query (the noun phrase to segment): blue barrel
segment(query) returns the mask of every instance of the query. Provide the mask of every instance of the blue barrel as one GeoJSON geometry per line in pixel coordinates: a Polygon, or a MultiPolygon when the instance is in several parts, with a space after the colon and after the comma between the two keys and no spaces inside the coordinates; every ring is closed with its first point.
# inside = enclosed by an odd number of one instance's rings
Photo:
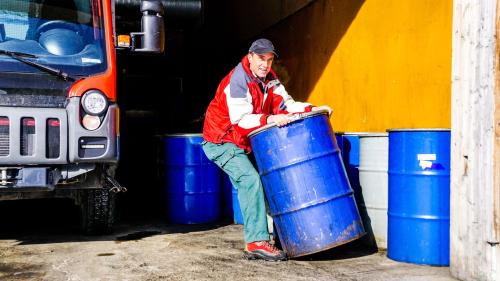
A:
{"type": "Polygon", "coordinates": [[[340,150],[341,155],[343,155],[343,134],[345,133],[341,132],[335,132],[335,136],[337,145],[340,150]]]}
{"type": "Polygon", "coordinates": [[[235,224],[239,224],[243,225],[244,223],[243,217],[239,203],[237,190],[233,187],[232,189],[233,215],[233,219],[235,224]]]}
{"type": "Polygon", "coordinates": [[[236,224],[243,224],[243,218],[240,207],[239,203],[237,190],[231,182],[229,176],[223,172],[222,186],[224,197],[223,207],[225,216],[229,218],[236,224]]]}
{"type": "Polygon", "coordinates": [[[220,169],[212,162],[206,158],[201,146],[203,140],[201,134],[174,134],[168,135],[164,138],[165,150],[165,173],[167,216],[171,223],[188,224],[207,223],[217,221],[220,216],[220,169]]]}
{"type": "Polygon", "coordinates": [[[274,125],[268,125],[253,132],[249,136],[272,216],[283,248],[290,257],[297,257],[318,252],[341,245],[358,238],[364,234],[364,229],[346,173],[338,146],[326,112],[315,112],[301,115],[298,119],[284,127],[278,127],[274,125]]]}
{"type": "Polygon", "coordinates": [[[232,190],[233,188],[228,176],[223,172],[221,172],[222,176],[222,190],[221,188],[222,194],[222,209],[224,218],[231,219],[232,221],[234,216],[233,207],[232,190]]]}
{"type": "Polygon", "coordinates": [[[412,263],[440,266],[445,266],[449,264],[449,246],[450,180],[450,129],[399,129],[397,130],[389,130],[389,165],[388,224],[388,246],[387,251],[388,257],[394,260],[412,263]]]}
{"type": "MultiPolygon", "coordinates": [[[[358,172],[359,164],[360,153],[359,146],[360,141],[359,136],[367,133],[343,133],[340,138],[340,142],[339,147],[341,150],[343,160],[351,186],[355,193],[355,195],[361,192],[359,181],[359,170],[358,172]]],[[[339,138],[337,138],[337,142],[339,142],[339,138]]]]}
{"type": "Polygon", "coordinates": [[[359,157],[360,152],[359,145],[360,142],[359,137],[369,133],[362,133],[348,132],[342,134],[342,145],[341,147],[344,163],[354,168],[359,168],[359,157]]]}

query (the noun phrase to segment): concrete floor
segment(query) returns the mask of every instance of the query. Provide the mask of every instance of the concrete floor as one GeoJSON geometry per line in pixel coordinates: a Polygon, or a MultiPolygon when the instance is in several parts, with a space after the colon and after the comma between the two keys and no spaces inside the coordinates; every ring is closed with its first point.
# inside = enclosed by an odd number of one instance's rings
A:
{"type": "Polygon", "coordinates": [[[368,280],[373,281],[382,280],[441,281],[456,280],[451,278],[447,267],[421,266],[397,262],[387,259],[384,252],[370,252],[356,244],[347,245],[312,256],[281,262],[247,261],[242,258],[242,226],[218,224],[212,225],[186,226],[167,225],[163,220],[149,220],[146,224],[144,219],[123,219],[116,225],[116,230],[112,235],[95,237],[79,235],[77,224],[71,223],[64,223],[68,218],[59,219],[43,215],[42,208],[36,216],[27,215],[0,222],[0,280],[81,280],[85,281],[100,280],[295,280],[368,280]]]}

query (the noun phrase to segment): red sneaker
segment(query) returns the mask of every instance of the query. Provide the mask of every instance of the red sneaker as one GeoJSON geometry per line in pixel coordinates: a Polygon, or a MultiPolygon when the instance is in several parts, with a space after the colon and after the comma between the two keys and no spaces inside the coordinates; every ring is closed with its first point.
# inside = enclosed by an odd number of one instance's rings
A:
{"type": "Polygon", "coordinates": [[[268,261],[279,261],[286,260],[286,254],[282,251],[278,249],[267,241],[255,241],[257,242],[248,243],[245,248],[244,255],[247,259],[262,259],[268,261]]]}

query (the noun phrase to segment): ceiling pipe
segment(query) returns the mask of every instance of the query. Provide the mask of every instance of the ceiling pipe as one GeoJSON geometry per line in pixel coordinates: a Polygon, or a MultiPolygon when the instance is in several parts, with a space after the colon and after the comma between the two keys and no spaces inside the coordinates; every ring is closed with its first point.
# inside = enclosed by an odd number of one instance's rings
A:
{"type": "MultiPolygon", "coordinates": [[[[162,3],[165,10],[165,19],[173,19],[189,21],[190,20],[198,20],[202,19],[203,15],[203,0],[161,0],[162,3]]],[[[115,0],[116,6],[120,8],[133,9],[138,9],[140,6],[142,0],[115,0]]]]}

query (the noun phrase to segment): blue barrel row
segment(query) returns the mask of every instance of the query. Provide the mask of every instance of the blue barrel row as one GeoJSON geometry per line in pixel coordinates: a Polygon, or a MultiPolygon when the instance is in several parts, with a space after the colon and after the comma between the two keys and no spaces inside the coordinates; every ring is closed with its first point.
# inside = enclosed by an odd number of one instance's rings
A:
{"type": "MultiPolygon", "coordinates": [[[[443,266],[449,264],[449,203],[450,181],[450,131],[446,129],[397,129],[389,130],[388,175],[388,217],[387,240],[387,253],[388,257],[395,260],[413,263],[443,266]]],[[[344,162],[352,185],[358,198],[362,198],[364,190],[359,181],[359,172],[360,138],[366,133],[352,134],[337,134],[337,139],[342,144],[344,162]]],[[[365,223],[373,218],[363,219],[365,223]]],[[[367,229],[371,229],[368,222],[367,229]]]]}
{"type": "MultiPolygon", "coordinates": [[[[251,140],[274,221],[285,251],[292,257],[304,255],[330,248],[360,237],[364,231],[342,161],[339,147],[335,141],[332,130],[326,117],[321,115],[309,115],[284,128],[268,127],[253,133],[251,140]]],[[[389,135],[389,227],[388,256],[394,260],[433,265],[448,265],[449,258],[449,130],[392,130],[389,135]]],[[[204,155],[201,149],[201,136],[189,138],[174,136],[166,142],[167,155],[177,155],[167,161],[167,172],[169,211],[171,221],[181,223],[205,223],[208,218],[217,219],[220,196],[215,195],[220,177],[216,176],[218,169],[204,155]],[[196,190],[197,182],[203,185],[203,191],[196,190]],[[202,202],[195,201],[201,194],[202,202]]],[[[349,168],[359,166],[359,154],[358,143],[354,136],[346,136],[340,143],[343,150],[343,160],[349,168]],[[346,143],[349,138],[354,141],[346,143]]],[[[355,181],[356,173],[349,173],[355,189],[360,188],[355,181]]]]}
{"type": "Polygon", "coordinates": [[[207,159],[201,147],[203,140],[201,134],[174,134],[164,137],[165,157],[165,182],[167,213],[168,220],[173,223],[186,224],[193,224],[214,222],[221,218],[221,208],[225,217],[233,218],[235,223],[242,224],[243,221],[237,197],[237,192],[231,183],[229,179],[215,164],[207,159]],[[221,177],[224,174],[221,187],[221,177]]]}

